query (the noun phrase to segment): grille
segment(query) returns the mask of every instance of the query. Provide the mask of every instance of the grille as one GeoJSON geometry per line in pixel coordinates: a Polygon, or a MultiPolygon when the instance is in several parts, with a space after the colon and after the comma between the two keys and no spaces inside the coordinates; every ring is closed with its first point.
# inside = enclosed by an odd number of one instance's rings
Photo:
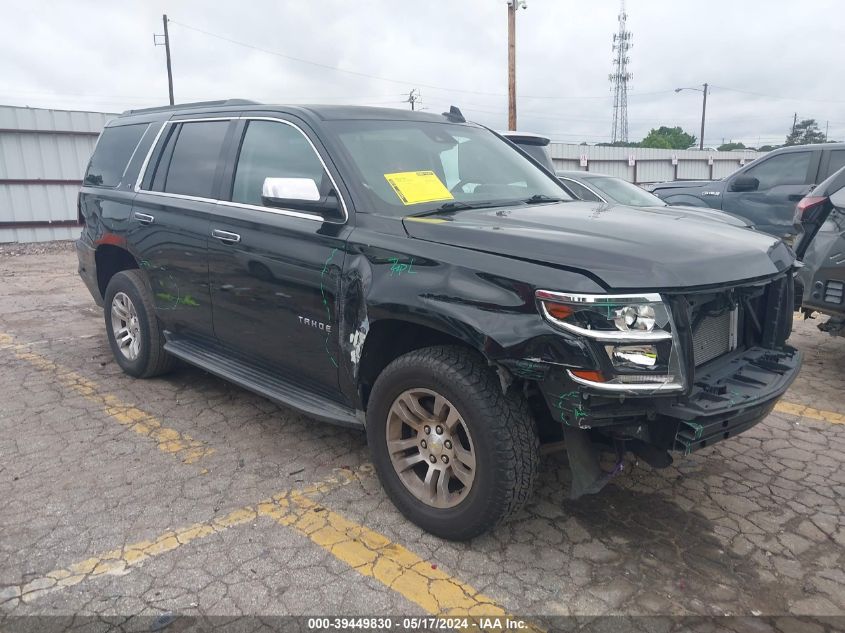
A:
{"type": "Polygon", "coordinates": [[[843,295],[845,295],[845,283],[833,280],[828,280],[825,288],[824,301],[828,303],[837,304],[841,304],[843,300],[843,295]]]}
{"type": "Polygon", "coordinates": [[[736,310],[713,317],[709,316],[704,317],[693,334],[693,350],[695,366],[699,366],[728,352],[736,345],[734,341],[735,335],[734,331],[735,326],[736,310]]]}

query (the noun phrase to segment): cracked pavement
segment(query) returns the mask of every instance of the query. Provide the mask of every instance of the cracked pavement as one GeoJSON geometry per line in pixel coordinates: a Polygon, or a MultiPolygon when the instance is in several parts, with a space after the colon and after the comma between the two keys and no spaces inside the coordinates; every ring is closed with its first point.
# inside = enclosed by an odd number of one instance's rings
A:
{"type": "Polygon", "coordinates": [[[0,254],[0,618],[27,615],[200,615],[204,616],[337,615],[514,614],[541,623],[550,616],[633,615],[758,615],[782,617],[776,630],[790,631],[790,616],[845,616],[845,391],[845,342],[817,331],[814,321],[797,321],[791,341],[806,354],[803,371],[776,411],[751,431],[686,457],[675,455],[675,465],[661,471],[633,461],[600,495],[569,501],[565,453],[546,454],[534,499],[516,518],[490,534],[459,545],[427,535],[404,519],[386,498],[370,468],[364,434],[316,422],[184,364],[162,379],[136,380],[124,375],[111,358],[101,314],[76,274],[76,255],[62,244],[35,254],[0,254]]]}

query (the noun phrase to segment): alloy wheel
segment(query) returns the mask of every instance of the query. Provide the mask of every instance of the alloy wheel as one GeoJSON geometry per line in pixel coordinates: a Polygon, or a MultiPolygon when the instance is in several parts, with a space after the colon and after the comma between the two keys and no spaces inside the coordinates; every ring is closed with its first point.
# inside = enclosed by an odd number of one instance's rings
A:
{"type": "Polygon", "coordinates": [[[473,443],[467,426],[461,414],[451,402],[439,393],[428,389],[418,388],[405,391],[396,398],[389,411],[386,429],[387,446],[393,467],[405,487],[420,501],[435,508],[452,508],[465,499],[473,484],[476,472],[476,459],[473,443]]]}
{"type": "Polygon", "coordinates": [[[111,323],[115,341],[122,355],[129,360],[133,361],[138,358],[140,352],[141,336],[139,319],[134,304],[127,294],[119,292],[113,296],[111,307],[111,323]]]}

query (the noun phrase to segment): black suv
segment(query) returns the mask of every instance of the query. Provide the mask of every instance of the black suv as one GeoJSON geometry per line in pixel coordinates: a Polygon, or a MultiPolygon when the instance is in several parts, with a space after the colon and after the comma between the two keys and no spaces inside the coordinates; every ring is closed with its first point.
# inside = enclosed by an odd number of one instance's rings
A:
{"type": "Polygon", "coordinates": [[[790,250],[774,238],[680,213],[673,219],[631,208],[573,201],[555,176],[493,131],[465,121],[458,108],[442,115],[361,107],[287,107],[230,101],[126,112],[106,126],[90,162],[79,197],[79,215],[85,226],[78,244],[79,273],[104,311],[107,335],[117,363],[131,376],[162,375],[176,357],[318,419],[364,429],[382,485],[400,510],[424,529],[451,539],[467,539],[490,528],[526,502],[538,470],[539,443],[564,440],[572,466],[572,496],[598,491],[631,451],[656,467],[669,465],[672,451],[687,453],[742,432],[767,415],[799,371],[800,355],[785,343],[791,329],[794,261],[790,250]],[[605,473],[597,456],[604,447],[616,452],[616,468],[605,473]]]}
{"type": "Polygon", "coordinates": [[[652,187],[652,192],[670,204],[696,206],[707,206],[732,213],[748,220],[758,230],[781,238],[794,239],[793,216],[796,204],[819,183],[845,165],[845,143],[824,144],[783,147],[766,154],[719,181],[678,181],[662,183],[652,187]]]}

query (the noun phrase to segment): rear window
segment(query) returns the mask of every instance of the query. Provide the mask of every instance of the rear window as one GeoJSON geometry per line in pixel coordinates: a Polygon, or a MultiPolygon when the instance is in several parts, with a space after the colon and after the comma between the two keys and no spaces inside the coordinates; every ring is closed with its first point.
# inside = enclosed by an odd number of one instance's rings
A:
{"type": "Polygon", "coordinates": [[[160,160],[153,182],[153,190],[205,198],[214,198],[214,179],[229,121],[203,121],[197,122],[182,123],[178,129],[173,130],[161,155],[160,160]]]}
{"type": "Polygon", "coordinates": [[[93,186],[114,187],[120,184],[121,179],[131,157],[149,124],[134,124],[124,126],[108,127],[104,129],[89,163],[84,179],[84,184],[93,186]]]}

